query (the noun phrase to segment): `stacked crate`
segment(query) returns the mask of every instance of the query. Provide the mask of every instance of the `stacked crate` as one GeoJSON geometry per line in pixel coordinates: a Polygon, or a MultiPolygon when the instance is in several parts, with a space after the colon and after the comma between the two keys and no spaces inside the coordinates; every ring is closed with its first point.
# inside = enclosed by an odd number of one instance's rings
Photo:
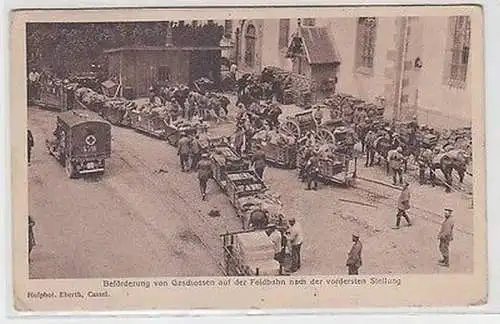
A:
{"type": "Polygon", "coordinates": [[[279,274],[280,263],[274,259],[274,250],[273,243],[264,231],[256,231],[254,232],[242,233],[235,236],[235,242],[233,248],[233,255],[235,259],[250,275],[270,276],[279,274]]]}

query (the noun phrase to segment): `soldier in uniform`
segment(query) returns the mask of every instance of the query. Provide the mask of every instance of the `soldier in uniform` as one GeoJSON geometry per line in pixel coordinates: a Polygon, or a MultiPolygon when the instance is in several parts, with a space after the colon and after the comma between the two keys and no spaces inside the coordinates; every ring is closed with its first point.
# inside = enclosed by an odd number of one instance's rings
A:
{"type": "Polygon", "coordinates": [[[443,258],[439,261],[439,265],[446,267],[449,267],[449,247],[450,243],[453,239],[453,235],[454,221],[452,215],[453,210],[446,207],[444,216],[445,218],[441,225],[440,231],[438,235],[439,242],[439,249],[441,253],[443,258]]]}
{"type": "Polygon", "coordinates": [[[434,178],[434,173],[432,165],[433,157],[433,152],[429,148],[425,148],[421,153],[418,159],[419,171],[419,183],[421,184],[425,184],[426,180],[425,178],[425,174],[428,167],[430,170],[430,179],[433,184],[434,178]]]}
{"type": "Polygon", "coordinates": [[[366,153],[366,160],[365,167],[372,166],[373,166],[374,159],[375,155],[375,148],[374,143],[376,138],[376,134],[371,130],[369,130],[364,140],[365,147],[366,153]]]}
{"type": "Polygon", "coordinates": [[[400,227],[401,217],[404,217],[407,222],[408,226],[412,225],[410,220],[407,214],[407,212],[410,208],[410,199],[409,184],[410,183],[406,182],[405,183],[398,199],[398,205],[397,207],[398,211],[396,217],[396,225],[394,229],[399,229],[400,227]]]}
{"type": "Polygon", "coordinates": [[[30,165],[31,161],[31,154],[32,148],[34,145],[34,139],[31,131],[29,130],[27,130],[27,151],[28,165],[30,165]]]}
{"type": "Polygon", "coordinates": [[[287,232],[287,240],[290,244],[291,248],[292,259],[291,272],[296,272],[301,266],[301,247],[303,243],[303,234],[301,226],[296,222],[295,218],[289,219],[289,228],[287,232]]]}
{"type": "Polygon", "coordinates": [[[359,239],[359,234],[353,232],[352,237],[353,244],[348,254],[348,259],[347,257],[346,265],[348,268],[348,274],[351,275],[358,275],[359,273],[359,268],[361,267],[362,263],[362,244],[359,239]]]}
{"type": "Polygon", "coordinates": [[[36,244],[33,228],[35,226],[35,222],[30,215],[29,217],[28,215],[28,241],[29,261],[31,261],[30,255],[33,248],[36,244]]]}
{"type": "Polygon", "coordinates": [[[234,148],[236,152],[237,153],[241,155],[243,146],[244,146],[245,142],[245,133],[243,128],[239,127],[236,131],[235,135],[234,136],[234,143],[233,141],[234,148]]]}
{"type": "Polygon", "coordinates": [[[302,158],[302,163],[300,166],[299,177],[302,181],[302,182],[306,180],[306,167],[307,163],[312,155],[313,155],[313,150],[311,146],[305,145],[300,147],[302,147],[302,152],[301,152],[303,159],[302,158]]]}
{"type": "Polygon", "coordinates": [[[399,184],[403,184],[402,168],[403,168],[404,157],[402,154],[402,149],[403,148],[399,147],[395,150],[392,150],[388,152],[388,156],[387,157],[389,162],[389,166],[392,171],[393,179],[393,184],[396,185],[397,183],[397,178],[399,178],[399,184]]]}
{"type": "Polygon", "coordinates": [[[199,161],[197,166],[198,170],[198,176],[200,189],[202,197],[202,201],[206,199],[206,192],[207,184],[208,180],[212,177],[212,165],[209,159],[209,154],[204,152],[201,156],[201,160],[199,161]]]}
{"type": "Polygon", "coordinates": [[[190,146],[191,161],[191,165],[192,169],[196,169],[200,160],[200,159],[202,148],[199,138],[199,135],[196,135],[195,137],[191,139],[190,146]]]}
{"type": "Polygon", "coordinates": [[[255,173],[256,172],[260,179],[263,179],[263,175],[266,165],[266,157],[261,147],[258,147],[257,150],[254,155],[252,160],[254,164],[255,173]]]}
{"type": "Polygon", "coordinates": [[[323,114],[320,107],[318,106],[314,112],[313,115],[314,120],[316,121],[317,125],[321,125],[323,118],[323,114]]]}
{"type": "Polygon", "coordinates": [[[268,114],[272,128],[278,129],[279,125],[279,117],[282,113],[282,109],[280,108],[278,104],[271,104],[271,107],[268,114]]]}
{"type": "Polygon", "coordinates": [[[189,137],[187,137],[185,132],[181,132],[180,137],[181,135],[181,137],[178,142],[178,150],[177,154],[180,158],[180,162],[182,170],[182,172],[189,172],[189,168],[188,164],[189,160],[189,156],[191,151],[191,145],[189,137]]]}
{"type": "Polygon", "coordinates": [[[311,186],[314,182],[313,190],[317,190],[318,183],[318,179],[319,168],[318,170],[319,164],[319,151],[316,149],[312,155],[307,162],[305,168],[305,172],[307,180],[307,186],[306,190],[311,190],[311,186]]]}

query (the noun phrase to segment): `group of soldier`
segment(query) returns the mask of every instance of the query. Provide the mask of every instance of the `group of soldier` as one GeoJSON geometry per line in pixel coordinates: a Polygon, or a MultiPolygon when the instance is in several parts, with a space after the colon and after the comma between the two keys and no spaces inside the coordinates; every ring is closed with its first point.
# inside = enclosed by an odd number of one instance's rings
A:
{"type": "Polygon", "coordinates": [[[178,118],[183,118],[189,120],[196,116],[204,120],[218,120],[227,116],[228,112],[227,108],[230,102],[228,98],[222,95],[212,92],[198,91],[200,90],[180,84],[182,85],[176,86],[164,87],[160,88],[150,87],[149,96],[150,104],[157,105],[169,105],[169,114],[174,122],[178,118]]]}

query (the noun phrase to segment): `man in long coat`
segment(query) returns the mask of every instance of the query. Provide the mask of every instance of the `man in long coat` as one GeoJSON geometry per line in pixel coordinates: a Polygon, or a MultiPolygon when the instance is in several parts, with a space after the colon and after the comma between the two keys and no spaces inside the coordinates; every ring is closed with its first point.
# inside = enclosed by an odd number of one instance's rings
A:
{"type": "Polygon", "coordinates": [[[177,155],[180,157],[180,161],[182,172],[189,172],[189,167],[188,163],[191,150],[191,141],[187,135],[183,132],[180,135],[181,137],[178,142],[178,151],[177,155]]]}
{"type": "Polygon", "coordinates": [[[399,229],[400,227],[401,218],[404,217],[407,222],[408,226],[412,225],[410,220],[407,214],[407,212],[410,208],[410,200],[409,183],[405,182],[402,190],[398,199],[398,205],[397,207],[398,211],[396,217],[396,224],[395,229],[399,229]]]}
{"type": "Polygon", "coordinates": [[[259,147],[255,153],[252,160],[253,160],[255,172],[256,172],[260,179],[263,179],[263,175],[266,165],[266,158],[265,154],[262,149],[262,148],[259,147]]]}
{"type": "Polygon", "coordinates": [[[358,275],[359,273],[359,268],[361,267],[362,263],[362,244],[359,239],[359,234],[355,233],[352,236],[353,245],[352,245],[351,249],[348,254],[348,259],[347,257],[346,265],[348,268],[348,274],[351,275],[358,275]]]}
{"type": "Polygon", "coordinates": [[[200,190],[202,196],[202,200],[206,200],[206,192],[207,184],[208,180],[212,177],[212,165],[209,159],[209,157],[208,153],[203,153],[201,156],[201,160],[199,161],[197,166],[198,170],[198,175],[200,190]]]}
{"type": "Polygon", "coordinates": [[[452,209],[446,208],[445,211],[445,218],[441,225],[440,231],[438,235],[439,242],[439,249],[441,253],[443,258],[439,261],[439,265],[446,267],[449,267],[449,247],[450,243],[453,239],[454,220],[452,216],[452,209]]]}
{"type": "Polygon", "coordinates": [[[34,139],[31,131],[29,130],[27,130],[27,151],[28,165],[30,165],[31,161],[31,156],[32,148],[34,145],[34,139]]]}
{"type": "Polygon", "coordinates": [[[35,222],[30,215],[29,217],[28,215],[28,244],[29,260],[31,261],[30,255],[33,248],[36,244],[33,228],[35,226],[35,222]]]}

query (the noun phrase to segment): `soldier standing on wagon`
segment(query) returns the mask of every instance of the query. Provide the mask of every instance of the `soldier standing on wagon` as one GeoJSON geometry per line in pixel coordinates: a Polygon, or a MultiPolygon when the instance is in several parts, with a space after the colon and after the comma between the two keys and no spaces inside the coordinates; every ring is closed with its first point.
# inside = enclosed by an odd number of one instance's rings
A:
{"type": "Polygon", "coordinates": [[[202,201],[206,199],[206,192],[207,184],[208,180],[212,177],[212,165],[209,159],[209,154],[204,152],[201,156],[201,160],[199,161],[197,165],[198,173],[199,184],[202,197],[202,201]]]}
{"type": "Polygon", "coordinates": [[[453,239],[453,235],[454,221],[452,215],[453,210],[449,208],[446,208],[444,217],[445,217],[444,221],[442,222],[440,231],[438,235],[439,242],[439,249],[442,255],[443,259],[439,260],[439,265],[446,267],[449,267],[449,247],[450,243],[453,239]]]}
{"type": "Polygon", "coordinates": [[[178,142],[178,150],[177,154],[180,158],[180,162],[182,170],[182,172],[189,172],[189,168],[188,163],[189,163],[190,147],[190,139],[187,137],[185,132],[181,132],[180,137],[181,135],[181,137],[178,142]]]}
{"type": "Polygon", "coordinates": [[[401,218],[404,217],[408,225],[409,226],[413,225],[412,224],[407,214],[407,212],[410,208],[410,200],[409,183],[405,182],[404,186],[402,190],[398,199],[398,203],[397,207],[398,211],[396,217],[396,225],[393,229],[399,229],[400,227],[401,218]]]}

